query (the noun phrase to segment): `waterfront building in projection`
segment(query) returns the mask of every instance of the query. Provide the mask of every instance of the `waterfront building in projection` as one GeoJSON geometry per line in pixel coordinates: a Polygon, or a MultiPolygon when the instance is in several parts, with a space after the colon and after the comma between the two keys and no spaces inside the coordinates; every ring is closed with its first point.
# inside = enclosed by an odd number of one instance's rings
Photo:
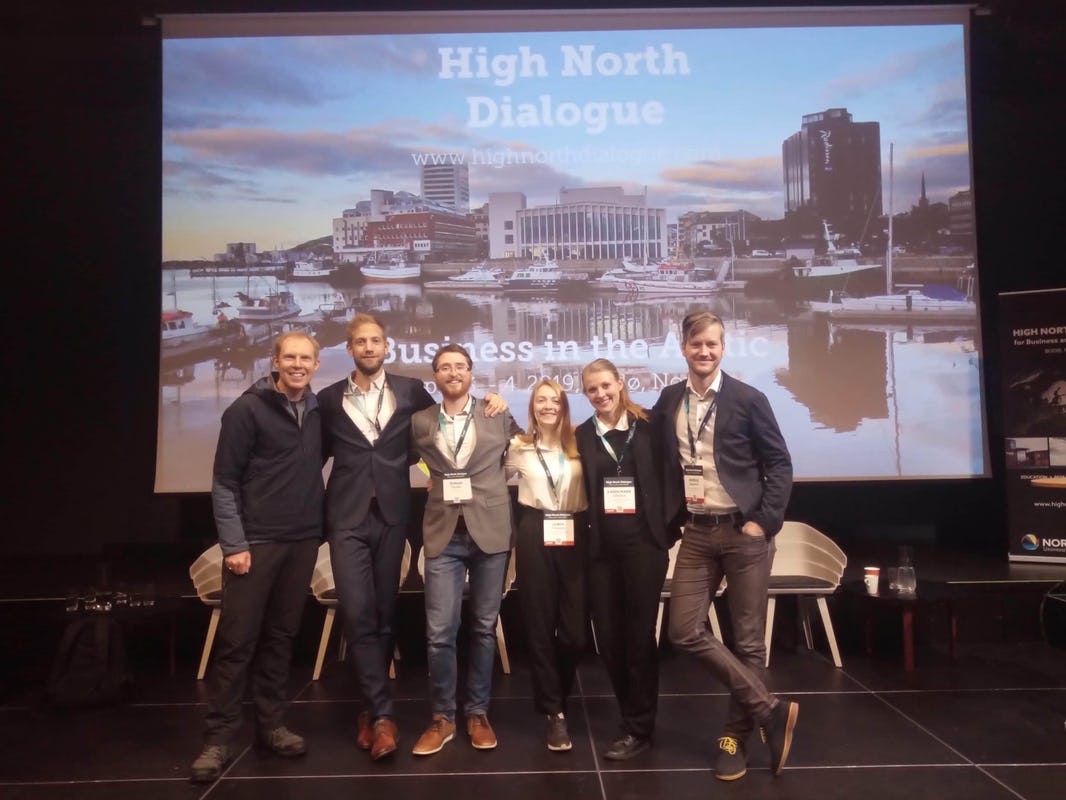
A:
{"type": "Polygon", "coordinates": [[[468,212],[470,203],[469,168],[466,163],[457,164],[445,163],[443,164],[424,164],[421,168],[421,196],[427,201],[464,213],[468,212]]]}
{"type": "Polygon", "coordinates": [[[371,191],[369,200],[359,201],[353,208],[345,209],[341,217],[333,219],[333,249],[341,261],[361,260],[369,250],[385,248],[410,250],[423,258],[435,253],[434,258],[474,258],[478,251],[474,219],[468,214],[407,192],[375,189],[371,191]]]}
{"type": "Polygon", "coordinates": [[[679,252],[685,255],[696,255],[704,243],[711,245],[721,245],[728,242],[745,243],[750,237],[748,229],[750,224],[759,221],[760,217],[743,210],[718,212],[704,211],[685,212],[678,218],[678,242],[679,252]]]}
{"type": "Polygon", "coordinates": [[[616,260],[624,258],[653,261],[666,257],[668,253],[666,209],[647,207],[646,195],[627,195],[620,186],[560,189],[558,204],[528,208],[524,194],[518,192],[494,193],[489,196],[489,249],[491,258],[530,258],[541,255],[564,261],[616,260]]]}
{"type": "Polygon", "coordinates": [[[973,239],[975,233],[974,222],[973,199],[971,190],[962,190],[952,195],[948,200],[949,218],[949,226],[952,237],[973,239]]]}
{"type": "Polygon", "coordinates": [[[880,131],[879,122],[855,122],[846,108],[832,108],[802,117],[801,129],[786,139],[782,147],[786,215],[797,215],[819,228],[823,219],[850,241],[858,241],[864,229],[882,214],[880,131]]]}

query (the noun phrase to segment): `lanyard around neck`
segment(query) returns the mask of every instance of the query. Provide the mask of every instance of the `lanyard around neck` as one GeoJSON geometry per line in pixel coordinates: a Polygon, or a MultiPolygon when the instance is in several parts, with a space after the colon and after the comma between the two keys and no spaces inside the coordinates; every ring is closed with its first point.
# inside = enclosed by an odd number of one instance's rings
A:
{"type": "MultiPolygon", "coordinates": [[[[445,428],[446,416],[443,410],[443,404],[440,408],[438,422],[442,437],[451,450],[452,461],[458,466],[458,456],[463,444],[473,417],[473,412],[474,398],[470,397],[465,408],[466,420],[459,436],[455,443],[454,447],[448,444],[448,438],[445,432],[445,428]]],[[[452,421],[453,435],[455,426],[454,415],[452,421]]]]}
{"type": "MultiPolygon", "coordinates": [[[[349,377],[352,387],[352,400],[356,407],[373,426],[377,434],[380,436],[382,432],[382,427],[380,423],[380,417],[383,406],[384,395],[387,388],[387,377],[383,377],[381,385],[376,409],[374,417],[370,417],[366,410],[365,399],[364,401],[365,394],[349,377]]],[[[370,386],[373,388],[373,381],[370,386]]]]}
{"type": "Polygon", "coordinates": [[[715,410],[718,396],[716,392],[699,426],[698,431],[694,436],[691,425],[690,406],[690,402],[691,392],[686,391],[685,400],[685,407],[686,425],[692,463],[696,463],[696,441],[702,437],[708,423],[715,410]]]}
{"type": "Polygon", "coordinates": [[[620,476],[624,459],[627,453],[635,433],[637,420],[632,418],[629,422],[629,430],[628,435],[620,453],[616,454],[613,448],[606,438],[606,427],[602,433],[596,425],[598,435],[601,442],[609,454],[616,463],[616,474],[620,476]]]}
{"type": "MultiPolygon", "coordinates": [[[[536,438],[534,438],[533,446],[545,474],[551,494],[557,509],[561,504],[558,489],[548,466],[538,446],[536,438]]],[[[565,465],[566,456],[564,451],[560,451],[560,469],[559,471],[560,481],[562,481],[565,465]]]]}

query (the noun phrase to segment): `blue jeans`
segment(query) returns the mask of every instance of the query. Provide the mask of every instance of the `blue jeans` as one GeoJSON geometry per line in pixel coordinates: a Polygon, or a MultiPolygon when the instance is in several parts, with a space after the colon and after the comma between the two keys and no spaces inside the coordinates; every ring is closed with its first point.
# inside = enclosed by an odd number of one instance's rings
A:
{"type": "Polygon", "coordinates": [[[466,576],[469,572],[469,598],[470,618],[468,670],[466,685],[467,698],[464,708],[466,716],[488,713],[496,646],[495,629],[501,603],[509,552],[487,554],[481,551],[465,529],[457,529],[440,555],[425,561],[425,595],[428,656],[432,713],[455,719],[457,671],[456,641],[459,628],[466,576]]]}

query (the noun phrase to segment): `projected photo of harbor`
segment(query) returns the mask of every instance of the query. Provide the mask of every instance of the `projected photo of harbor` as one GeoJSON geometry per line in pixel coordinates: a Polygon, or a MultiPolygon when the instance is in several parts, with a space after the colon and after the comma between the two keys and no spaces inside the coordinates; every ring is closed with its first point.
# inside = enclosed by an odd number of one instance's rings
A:
{"type": "Polygon", "coordinates": [[[196,37],[164,41],[164,172],[158,489],[204,491],[221,413],[253,380],[269,371],[271,340],[283,330],[307,330],[324,346],[316,388],[342,378],[353,367],[345,348],[345,325],[358,312],[381,319],[391,342],[389,370],[423,379],[435,393],[429,362],[441,344],[462,343],[475,359],[475,392],[499,391],[524,426],[530,387],[541,377],[554,377],[569,391],[577,422],[592,413],[580,390],[580,367],[599,356],[618,363],[636,400],[651,406],[662,387],[686,377],[677,337],[687,311],[708,308],[726,320],[725,370],[766,392],[781,423],[801,480],[968,477],[988,472],[981,401],[982,369],[962,25],[903,26],[448,33],[386,32],[360,35],[196,37]],[[204,83],[206,67],[237,58],[241,68],[204,83]],[[780,60],[788,52],[819,53],[817,59],[780,60]]]}

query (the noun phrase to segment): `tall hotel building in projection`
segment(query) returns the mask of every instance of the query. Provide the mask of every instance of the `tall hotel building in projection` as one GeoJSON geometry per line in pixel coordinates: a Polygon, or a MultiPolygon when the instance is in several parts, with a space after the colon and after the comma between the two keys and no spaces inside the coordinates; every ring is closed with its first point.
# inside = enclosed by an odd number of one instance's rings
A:
{"type": "Polygon", "coordinates": [[[786,215],[800,214],[815,223],[826,220],[850,241],[857,241],[869,220],[874,220],[882,214],[880,131],[879,122],[854,122],[846,108],[833,108],[803,116],[801,129],[785,140],[782,147],[786,215]]]}
{"type": "Polygon", "coordinates": [[[433,163],[421,165],[421,195],[423,199],[465,213],[469,211],[470,198],[469,177],[469,166],[465,163],[433,163]]]}

